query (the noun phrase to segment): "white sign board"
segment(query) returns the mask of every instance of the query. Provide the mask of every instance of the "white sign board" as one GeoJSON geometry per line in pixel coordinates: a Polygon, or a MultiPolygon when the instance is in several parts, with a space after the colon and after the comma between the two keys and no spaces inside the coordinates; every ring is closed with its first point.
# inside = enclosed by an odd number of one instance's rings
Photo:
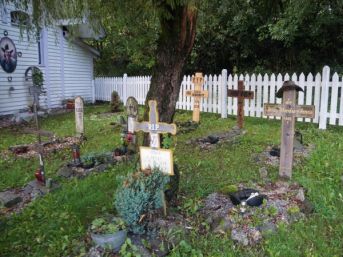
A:
{"type": "Polygon", "coordinates": [[[79,96],[75,98],[75,114],[76,130],[76,134],[79,136],[84,134],[84,114],[83,99],[79,96]]]}
{"type": "Polygon", "coordinates": [[[147,147],[140,147],[140,152],[141,168],[142,170],[147,169],[159,168],[162,172],[167,174],[170,175],[174,175],[173,166],[173,155],[171,150],[165,149],[154,149],[147,147]]]}

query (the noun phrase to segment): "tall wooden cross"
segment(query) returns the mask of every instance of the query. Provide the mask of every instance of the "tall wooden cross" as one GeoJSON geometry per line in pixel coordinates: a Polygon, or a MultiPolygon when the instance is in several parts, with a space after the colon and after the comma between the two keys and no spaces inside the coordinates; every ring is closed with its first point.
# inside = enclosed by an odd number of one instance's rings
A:
{"type": "Polygon", "coordinates": [[[280,104],[264,104],[264,115],[269,116],[282,116],[282,130],[281,141],[280,160],[279,175],[280,177],[289,179],[292,175],[293,153],[293,144],[295,129],[295,118],[314,118],[315,112],[315,106],[296,105],[296,101],[297,91],[303,91],[301,87],[297,86],[293,81],[285,81],[283,85],[277,93],[277,97],[282,98],[284,103],[280,104]]]}
{"type": "Polygon", "coordinates": [[[192,81],[194,85],[194,90],[192,91],[186,91],[186,96],[194,97],[193,113],[192,120],[195,122],[199,122],[200,120],[200,108],[201,100],[203,97],[206,98],[208,97],[208,91],[202,90],[203,81],[204,81],[202,73],[195,73],[195,77],[193,74],[192,79],[192,81]]]}
{"type": "Polygon", "coordinates": [[[236,97],[238,98],[238,102],[237,123],[239,128],[241,129],[243,128],[244,116],[244,99],[253,99],[254,97],[254,92],[252,91],[245,91],[244,88],[244,82],[241,80],[239,80],[238,83],[238,90],[228,90],[228,97],[236,97]]]}
{"type": "Polygon", "coordinates": [[[150,135],[150,147],[153,148],[160,148],[160,138],[159,134],[166,133],[170,133],[174,135],[176,134],[176,125],[174,124],[161,123],[159,122],[159,118],[157,110],[157,102],[154,100],[150,100],[149,103],[149,122],[135,122],[134,129],[135,131],[139,131],[148,132],[150,135]]]}

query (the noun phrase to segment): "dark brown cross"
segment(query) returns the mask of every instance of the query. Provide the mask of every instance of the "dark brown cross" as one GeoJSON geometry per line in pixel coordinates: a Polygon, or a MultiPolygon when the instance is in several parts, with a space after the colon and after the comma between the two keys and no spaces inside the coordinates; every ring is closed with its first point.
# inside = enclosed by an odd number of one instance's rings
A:
{"type": "Polygon", "coordinates": [[[239,128],[241,129],[243,128],[244,116],[244,99],[253,99],[254,97],[254,92],[252,91],[245,91],[244,88],[244,82],[241,80],[239,80],[238,83],[238,90],[228,90],[228,97],[236,97],[238,98],[237,123],[239,128]]]}
{"type": "Polygon", "coordinates": [[[164,133],[170,133],[174,135],[176,134],[176,125],[174,124],[161,123],[159,122],[159,118],[157,110],[157,102],[154,100],[150,100],[149,103],[149,122],[135,122],[134,129],[134,131],[139,131],[148,132],[150,135],[150,147],[153,148],[160,148],[160,141],[159,134],[164,133]]]}
{"type": "Polygon", "coordinates": [[[293,155],[293,144],[295,128],[295,118],[314,118],[315,112],[315,106],[296,105],[296,101],[297,91],[304,91],[292,81],[286,81],[277,93],[277,97],[282,97],[284,103],[280,104],[264,104],[264,115],[269,116],[282,116],[282,131],[281,140],[280,161],[279,176],[285,178],[289,179],[292,175],[293,155]]]}

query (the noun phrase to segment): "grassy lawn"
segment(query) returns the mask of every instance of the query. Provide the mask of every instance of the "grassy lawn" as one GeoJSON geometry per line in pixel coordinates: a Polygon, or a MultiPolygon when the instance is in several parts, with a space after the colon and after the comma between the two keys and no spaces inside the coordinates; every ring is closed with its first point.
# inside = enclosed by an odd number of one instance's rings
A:
{"type": "MultiPolygon", "coordinates": [[[[187,242],[191,247],[200,251],[207,256],[342,256],[343,242],[343,185],[340,179],[343,172],[343,128],[331,127],[325,131],[317,130],[318,125],[297,123],[297,128],[303,133],[305,143],[310,143],[316,146],[310,157],[293,170],[293,180],[307,188],[307,195],[314,204],[316,212],[307,219],[287,227],[282,227],[261,244],[256,247],[241,247],[233,244],[228,236],[209,234],[199,236],[196,228],[188,235],[187,242]]],[[[116,176],[124,174],[134,169],[134,164],[127,165],[123,164],[114,167],[103,173],[90,176],[82,180],[61,181],[61,188],[45,197],[32,202],[23,212],[8,219],[0,216],[0,256],[80,256],[85,247],[83,241],[89,222],[99,214],[113,210],[113,195],[117,185],[116,176]]],[[[213,133],[226,131],[235,125],[235,120],[231,118],[225,120],[214,114],[202,113],[202,123],[196,131],[176,136],[173,140],[176,144],[175,157],[181,172],[180,188],[183,204],[193,202],[196,206],[198,200],[228,184],[256,182],[261,182],[258,170],[260,166],[253,159],[254,154],[262,151],[270,144],[278,144],[280,139],[280,121],[275,121],[252,118],[245,118],[247,134],[230,144],[223,145],[210,152],[199,151],[190,145],[185,144],[188,140],[213,133]]],[[[81,148],[81,154],[110,150],[119,145],[119,129],[115,130],[108,124],[116,117],[103,117],[95,113],[107,111],[107,106],[87,106],[85,117],[85,127],[88,140],[81,148]]],[[[0,160],[0,190],[11,187],[20,187],[32,180],[34,171],[37,167],[38,160],[32,159],[0,160]]],[[[42,129],[54,131],[59,136],[70,136],[74,134],[74,113],[69,113],[47,118],[42,123],[42,129]]],[[[10,145],[34,142],[34,136],[24,135],[9,129],[1,129],[0,134],[0,150],[7,149],[10,145]]],[[[47,158],[46,166],[48,177],[56,177],[57,168],[71,158],[70,148],[51,155],[47,158]]],[[[176,121],[185,121],[191,119],[191,112],[177,112],[176,121]]],[[[270,168],[269,173],[273,180],[277,179],[277,168],[270,168]]],[[[176,252],[171,256],[186,256],[176,252]]]]}

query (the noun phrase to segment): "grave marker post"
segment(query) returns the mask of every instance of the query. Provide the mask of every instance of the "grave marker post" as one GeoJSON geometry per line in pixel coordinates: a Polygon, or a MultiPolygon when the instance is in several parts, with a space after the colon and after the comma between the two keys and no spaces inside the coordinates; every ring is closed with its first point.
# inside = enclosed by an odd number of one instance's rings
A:
{"type": "Polygon", "coordinates": [[[244,119],[244,100],[247,99],[253,99],[254,97],[254,92],[252,91],[245,91],[244,88],[244,81],[240,80],[238,82],[238,90],[228,90],[228,97],[236,97],[238,98],[237,105],[238,103],[237,120],[237,124],[240,129],[244,128],[243,127],[244,119]]]}
{"type": "Polygon", "coordinates": [[[82,98],[83,97],[77,96],[75,99],[75,117],[76,131],[76,135],[82,138],[84,135],[84,102],[82,98]]]}
{"type": "Polygon", "coordinates": [[[195,77],[193,74],[192,78],[192,82],[194,85],[194,89],[195,90],[191,91],[192,90],[186,91],[186,96],[193,97],[194,97],[193,113],[192,118],[193,121],[198,123],[200,120],[200,108],[201,100],[203,97],[206,98],[208,97],[208,91],[202,90],[202,86],[204,82],[203,75],[202,73],[198,72],[199,73],[195,73],[195,77]]]}
{"type": "Polygon", "coordinates": [[[296,97],[298,91],[303,91],[303,89],[295,84],[293,81],[285,81],[283,85],[277,93],[277,97],[282,98],[283,100],[282,104],[264,104],[264,114],[267,116],[282,116],[282,129],[281,140],[280,157],[279,176],[283,178],[290,179],[292,175],[293,157],[294,132],[295,130],[295,118],[314,118],[315,112],[315,106],[296,105],[296,97]]]}

